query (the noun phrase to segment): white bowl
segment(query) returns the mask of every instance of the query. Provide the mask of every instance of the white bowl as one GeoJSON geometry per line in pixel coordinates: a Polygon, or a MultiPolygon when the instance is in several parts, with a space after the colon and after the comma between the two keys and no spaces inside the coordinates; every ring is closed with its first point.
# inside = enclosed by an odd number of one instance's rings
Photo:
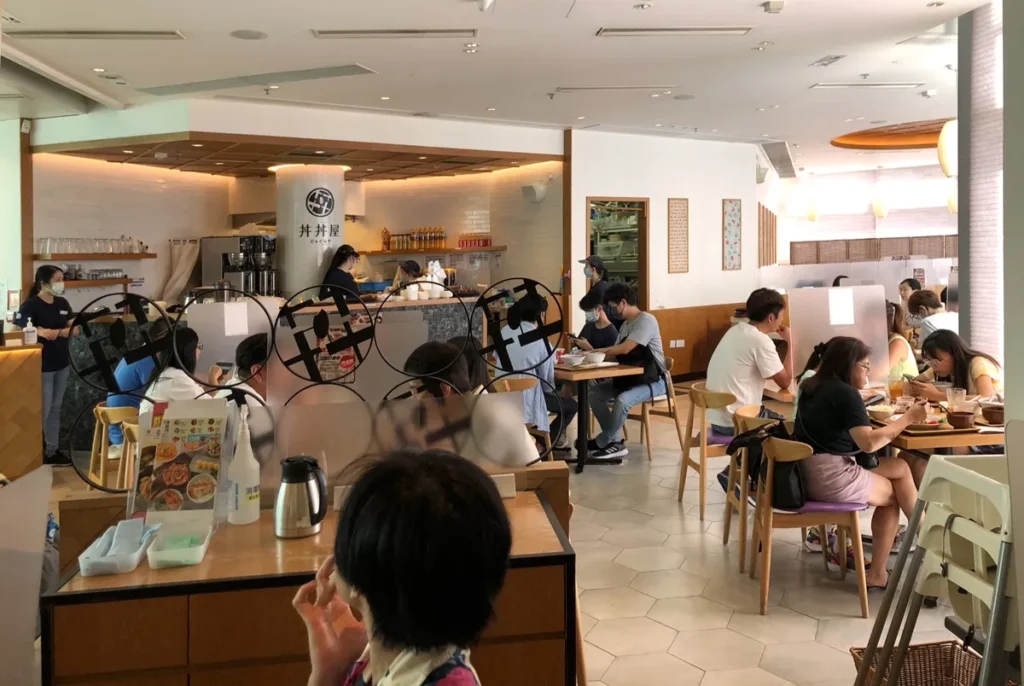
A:
{"type": "Polygon", "coordinates": [[[573,367],[582,364],[584,361],[584,355],[564,354],[561,358],[561,364],[565,366],[573,367]]]}
{"type": "Polygon", "coordinates": [[[587,364],[600,364],[605,360],[606,354],[602,352],[592,351],[584,354],[584,359],[587,364]]]}

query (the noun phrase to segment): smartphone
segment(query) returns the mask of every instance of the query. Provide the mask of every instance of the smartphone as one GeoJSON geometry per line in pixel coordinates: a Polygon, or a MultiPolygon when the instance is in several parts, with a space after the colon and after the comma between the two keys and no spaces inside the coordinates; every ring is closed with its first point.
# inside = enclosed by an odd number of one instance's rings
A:
{"type": "Polygon", "coordinates": [[[224,378],[230,378],[233,373],[235,366],[232,362],[216,362],[215,365],[219,367],[223,372],[224,378]]]}

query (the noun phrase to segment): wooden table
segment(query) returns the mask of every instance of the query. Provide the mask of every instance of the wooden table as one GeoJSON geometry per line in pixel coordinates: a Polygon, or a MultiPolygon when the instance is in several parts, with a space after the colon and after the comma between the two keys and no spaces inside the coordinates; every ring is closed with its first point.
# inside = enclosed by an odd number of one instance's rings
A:
{"type": "Polygon", "coordinates": [[[1003,445],[1005,441],[1005,433],[953,433],[946,435],[946,431],[936,430],[927,435],[916,434],[912,436],[905,433],[899,434],[889,445],[896,448],[909,451],[933,451],[939,448],[949,448],[968,447],[988,445],[1003,445]]]}
{"type": "MultiPolygon", "coordinates": [[[[591,412],[589,401],[589,381],[639,375],[643,374],[643,367],[624,365],[584,368],[555,365],[555,379],[576,384],[578,400],[578,412],[577,425],[578,429],[577,446],[577,460],[576,473],[582,473],[586,462],[590,460],[589,451],[587,447],[591,412]]],[[[614,458],[591,463],[594,464],[621,464],[621,458],[614,458]]]]}
{"type": "MultiPolygon", "coordinates": [[[[154,570],[144,560],[136,570],[126,574],[94,577],[75,575],[42,600],[42,681],[44,685],[112,686],[116,684],[143,686],[273,686],[305,683],[310,672],[305,628],[290,604],[298,586],[312,579],[317,568],[332,551],[337,514],[331,511],[318,536],[285,540],[274,537],[272,512],[264,511],[258,523],[239,527],[224,525],[213,537],[204,561],[196,566],[154,570]]],[[[563,530],[542,493],[527,490],[504,502],[511,522],[513,541],[509,573],[495,607],[495,618],[472,650],[472,660],[485,684],[498,686],[526,684],[574,684],[576,666],[575,555],[563,530]]]]}

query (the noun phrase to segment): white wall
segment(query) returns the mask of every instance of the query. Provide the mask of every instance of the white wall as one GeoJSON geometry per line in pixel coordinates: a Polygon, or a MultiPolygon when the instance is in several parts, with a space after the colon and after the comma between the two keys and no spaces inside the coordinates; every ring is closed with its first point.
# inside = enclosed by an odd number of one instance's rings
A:
{"type": "Polygon", "coordinates": [[[346,222],[344,240],[360,250],[380,250],[380,231],[386,226],[391,233],[405,233],[418,226],[445,226],[449,247],[457,247],[458,233],[473,231],[490,232],[493,245],[505,245],[509,248],[501,257],[504,277],[523,277],[535,279],[554,291],[558,291],[562,262],[562,163],[547,162],[485,174],[392,181],[365,181],[365,216],[357,222],[346,222]],[[525,184],[547,180],[550,173],[552,177],[545,200],[538,204],[527,202],[520,189],[525,184]]]}
{"type": "Polygon", "coordinates": [[[782,190],[781,212],[778,223],[778,251],[780,263],[788,265],[790,257],[790,243],[799,241],[897,237],[929,235],[955,235],[957,231],[957,215],[948,211],[947,198],[955,183],[944,176],[939,167],[930,166],[810,176],[786,182],[782,190]],[[871,207],[875,197],[882,197],[891,211],[885,218],[876,218],[871,207]],[[807,211],[812,206],[817,209],[819,215],[817,221],[806,220],[807,211]]]}
{"type": "Polygon", "coordinates": [[[5,315],[7,303],[7,289],[16,290],[21,289],[21,194],[20,121],[15,119],[0,122],[0,319],[5,315]]]}
{"type": "MultiPolygon", "coordinates": [[[[575,131],[572,135],[572,259],[573,299],[582,297],[585,280],[579,260],[584,258],[587,244],[587,196],[649,197],[649,264],[651,309],[682,307],[745,301],[751,290],[757,287],[757,220],[755,167],[756,155],[754,145],[711,142],[627,134],[575,131]],[[667,274],[667,201],[669,197],[689,198],[689,273],[667,274]],[[722,271],[722,200],[728,198],[742,199],[742,271],[722,271]]],[[[583,314],[574,307],[573,329],[582,326],[583,314]]]]}
{"type": "MultiPolygon", "coordinates": [[[[84,269],[123,268],[128,276],[145,278],[143,286],[130,291],[149,297],[158,298],[169,272],[169,239],[194,238],[224,233],[230,226],[228,207],[228,178],[211,175],[151,168],[140,165],[116,164],[59,155],[37,154],[33,156],[35,238],[55,237],[116,238],[124,235],[143,240],[159,257],[149,260],[83,262],[84,269]]],[[[103,294],[116,292],[119,287],[67,289],[68,299],[76,309],[103,294]]]]}

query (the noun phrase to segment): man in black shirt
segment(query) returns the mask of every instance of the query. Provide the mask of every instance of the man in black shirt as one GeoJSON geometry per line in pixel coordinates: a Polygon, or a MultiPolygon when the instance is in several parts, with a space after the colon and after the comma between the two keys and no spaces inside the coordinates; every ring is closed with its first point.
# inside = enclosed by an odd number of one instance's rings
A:
{"type": "Polygon", "coordinates": [[[579,306],[586,314],[586,323],[578,337],[573,336],[572,339],[582,339],[587,341],[593,350],[610,347],[616,344],[618,335],[618,329],[609,319],[604,309],[603,303],[593,290],[579,301],[579,306]]]}

